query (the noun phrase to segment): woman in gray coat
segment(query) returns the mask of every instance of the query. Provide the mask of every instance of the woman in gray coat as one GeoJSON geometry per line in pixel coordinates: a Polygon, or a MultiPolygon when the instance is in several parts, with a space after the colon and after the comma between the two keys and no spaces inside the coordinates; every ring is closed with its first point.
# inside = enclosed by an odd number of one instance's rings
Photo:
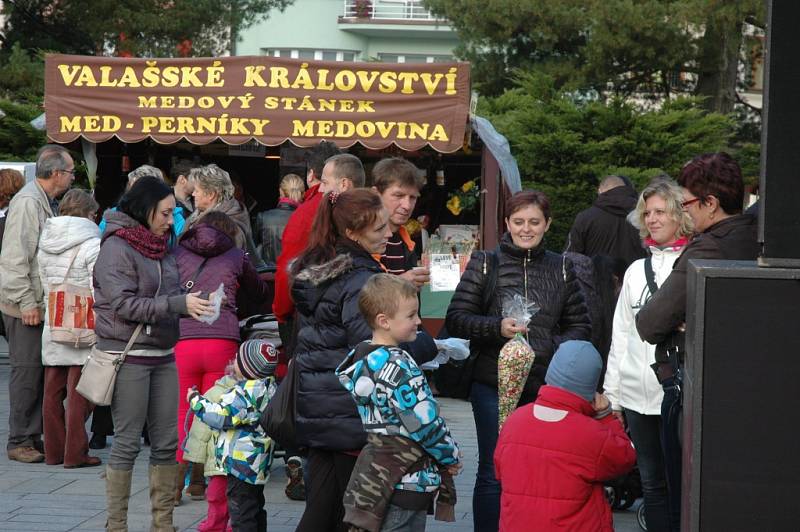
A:
{"type": "Polygon", "coordinates": [[[145,177],[136,182],[120,201],[117,211],[106,212],[107,225],[94,271],[95,325],[98,350],[121,354],[138,327],[142,325],[118,373],[111,406],[115,435],[108,464],[106,485],[108,521],[106,530],[127,531],[127,509],[134,461],[140,450],[140,436],[146,421],[151,442],[149,476],[153,531],[173,531],[172,516],[176,470],[178,385],[174,349],[178,336],[178,318],[183,314],[196,318],[211,313],[209,302],[200,298],[197,293],[182,294],[175,258],[168,253],[168,238],[171,230],[175,200],[172,190],[160,179],[145,177]]]}

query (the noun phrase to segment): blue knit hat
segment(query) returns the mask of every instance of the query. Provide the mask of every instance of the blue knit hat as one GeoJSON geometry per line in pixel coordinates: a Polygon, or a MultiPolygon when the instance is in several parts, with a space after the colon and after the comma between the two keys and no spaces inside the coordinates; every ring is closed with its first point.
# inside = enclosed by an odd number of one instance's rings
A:
{"type": "Polygon", "coordinates": [[[276,367],[278,363],[278,353],[275,347],[271,342],[261,339],[247,340],[240,345],[236,358],[238,365],[243,376],[248,379],[262,379],[274,375],[276,367]]]}
{"type": "Polygon", "coordinates": [[[591,342],[575,340],[570,340],[561,344],[552,358],[545,377],[545,382],[550,385],[567,390],[589,401],[593,401],[602,369],[602,358],[591,342]]]}

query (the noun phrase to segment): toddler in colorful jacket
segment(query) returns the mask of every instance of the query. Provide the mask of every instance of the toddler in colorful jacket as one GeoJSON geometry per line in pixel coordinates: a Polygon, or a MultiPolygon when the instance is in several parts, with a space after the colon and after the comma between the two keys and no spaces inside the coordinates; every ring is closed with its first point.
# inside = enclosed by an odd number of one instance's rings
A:
{"type": "MultiPolygon", "coordinates": [[[[188,389],[187,396],[190,407],[199,420],[218,432],[215,448],[215,465],[224,471],[227,477],[227,503],[233,529],[266,530],[266,513],[264,509],[264,484],[268,481],[273,449],[272,442],[259,425],[260,417],[276,389],[274,374],[278,361],[277,351],[269,342],[254,340],[245,342],[240,346],[234,364],[235,384],[214,403],[194,389],[188,389]]],[[[217,384],[227,378],[223,377],[217,384]]]]}
{"type": "Polygon", "coordinates": [[[460,470],[459,449],[439,411],[438,405],[422,371],[407,352],[397,346],[401,343],[414,340],[419,323],[417,291],[412,284],[398,277],[379,273],[368,280],[359,296],[359,309],[373,330],[373,338],[356,346],[336,370],[342,385],[352,394],[369,441],[359,455],[344,497],[345,521],[354,529],[376,531],[391,524],[393,530],[423,531],[425,527],[427,512],[439,490],[439,503],[447,498],[449,510],[444,513],[437,507],[437,517],[454,521],[455,492],[450,478],[460,470]],[[445,483],[448,487],[446,498],[440,491],[445,483]]]}

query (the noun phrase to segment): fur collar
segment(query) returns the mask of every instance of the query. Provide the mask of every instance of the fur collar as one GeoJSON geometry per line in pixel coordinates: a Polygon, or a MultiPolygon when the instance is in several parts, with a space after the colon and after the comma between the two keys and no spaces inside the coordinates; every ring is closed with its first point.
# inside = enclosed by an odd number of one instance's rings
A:
{"type": "Polygon", "coordinates": [[[296,280],[308,282],[314,286],[318,286],[342,275],[353,268],[354,262],[352,256],[346,252],[338,255],[329,261],[322,264],[307,267],[297,274],[296,280]]]}

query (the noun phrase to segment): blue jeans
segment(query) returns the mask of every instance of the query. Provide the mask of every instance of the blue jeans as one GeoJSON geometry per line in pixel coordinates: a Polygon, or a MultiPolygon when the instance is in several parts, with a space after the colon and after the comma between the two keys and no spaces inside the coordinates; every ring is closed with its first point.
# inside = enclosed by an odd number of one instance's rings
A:
{"type": "Polygon", "coordinates": [[[625,417],[637,455],[637,462],[639,469],[644,497],[645,517],[648,532],[670,532],[670,520],[666,477],[664,459],[661,443],[661,415],[644,415],[632,410],[625,409],[625,417]]]}
{"type": "Polygon", "coordinates": [[[498,438],[498,394],[496,389],[481,383],[473,382],[471,387],[470,396],[476,428],[479,458],[475,485],[473,495],[473,519],[475,532],[497,532],[499,526],[501,491],[500,483],[496,480],[493,458],[498,438]]]}
{"type": "Polygon", "coordinates": [[[670,378],[663,381],[664,396],[662,404],[662,425],[661,442],[664,453],[664,459],[669,499],[670,521],[670,528],[674,531],[680,531],[682,464],[682,448],[679,436],[680,425],[682,420],[682,406],[680,380],[674,378],[670,378]]]}
{"type": "Polygon", "coordinates": [[[425,510],[411,510],[402,508],[391,503],[387,509],[385,517],[381,527],[381,532],[424,532],[426,527],[427,513],[425,510]]]}

